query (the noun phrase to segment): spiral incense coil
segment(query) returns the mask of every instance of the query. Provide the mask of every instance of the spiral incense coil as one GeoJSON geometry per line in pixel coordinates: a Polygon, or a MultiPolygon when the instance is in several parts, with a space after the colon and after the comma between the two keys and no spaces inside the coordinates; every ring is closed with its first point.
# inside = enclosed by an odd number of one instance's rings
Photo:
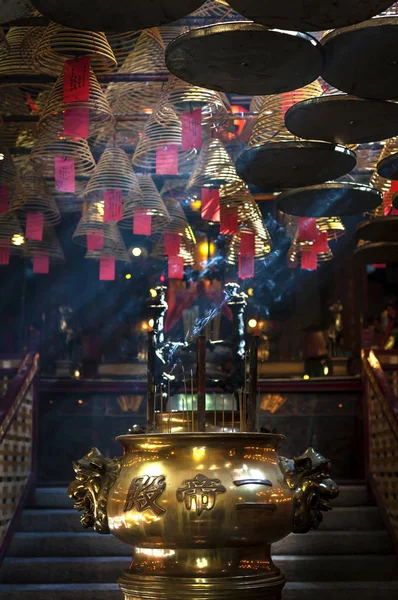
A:
{"type": "Polygon", "coordinates": [[[227,17],[231,20],[235,20],[236,18],[240,18],[237,20],[242,20],[242,17],[230,7],[228,3],[223,0],[207,0],[203,5],[194,12],[193,12],[191,16],[196,17],[214,18],[215,19],[220,20],[227,17]]]}
{"type": "Polygon", "coordinates": [[[10,27],[6,37],[6,45],[2,44],[0,51],[0,75],[4,76],[9,75],[13,76],[18,75],[31,75],[35,68],[31,61],[32,57],[32,50],[38,42],[45,28],[17,27],[10,27]],[[24,49],[23,44],[24,38],[29,34],[29,43],[24,49]]]}
{"type": "Polygon", "coordinates": [[[52,134],[63,136],[64,114],[65,109],[69,108],[78,110],[85,109],[89,109],[89,136],[95,135],[107,125],[111,130],[114,126],[114,118],[109,105],[98,81],[92,70],[90,68],[90,95],[88,101],[81,101],[70,104],[64,104],[63,97],[64,75],[62,71],[55,84],[51,92],[41,115],[39,124],[40,128],[52,134]]]}
{"type": "Polygon", "coordinates": [[[135,31],[130,31],[122,33],[107,33],[106,36],[109,44],[116,59],[118,66],[122,65],[125,60],[129,54],[133,51],[138,40],[141,34],[140,29],[135,31]]]}
{"type": "Polygon", "coordinates": [[[367,144],[361,144],[357,147],[356,152],[357,162],[356,171],[366,171],[371,172],[376,169],[380,154],[379,145],[372,143],[367,144]]]}
{"type": "MultiPolygon", "coordinates": [[[[293,240],[288,252],[288,263],[293,267],[297,267],[301,265],[302,253],[306,251],[310,251],[312,244],[311,242],[298,242],[298,231],[293,240]]],[[[329,261],[333,259],[333,254],[329,247],[328,252],[322,253],[317,253],[317,264],[318,266],[323,263],[329,261]]]]}
{"type": "MultiPolygon", "coordinates": [[[[138,180],[143,198],[142,202],[135,204],[134,208],[141,209],[147,215],[151,215],[151,236],[156,237],[163,231],[168,228],[168,225],[171,219],[166,207],[152,179],[149,175],[139,175],[138,180]]],[[[132,231],[134,220],[134,212],[131,219],[127,221],[124,220],[119,224],[121,228],[128,226],[132,231]]]]}
{"type": "Polygon", "coordinates": [[[7,185],[10,190],[14,190],[16,186],[18,178],[18,174],[17,170],[10,153],[6,147],[0,145],[0,157],[4,157],[0,161],[0,185],[7,185]]]}
{"type": "Polygon", "coordinates": [[[60,212],[53,197],[49,193],[45,181],[41,172],[36,166],[29,165],[24,172],[21,173],[21,182],[18,182],[15,192],[12,197],[10,203],[10,212],[15,212],[20,215],[24,220],[26,217],[26,213],[31,211],[44,213],[45,222],[54,225],[60,222],[60,212]]]}
{"type": "Polygon", "coordinates": [[[254,261],[260,261],[270,254],[271,250],[271,239],[268,232],[264,226],[260,227],[254,227],[251,225],[244,224],[239,227],[239,233],[232,236],[229,250],[227,258],[227,262],[230,264],[238,264],[240,252],[241,234],[243,233],[252,234],[255,238],[255,246],[254,261]]]}
{"type": "Polygon", "coordinates": [[[111,146],[116,147],[122,147],[135,146],[138,142],[140,135],[145,124],[144,122],[134,123],[136,122],[117,122],[114,131],[109,131],[108,127],[105,127],[104,131],[98,133],[96,137],[90,140],[90,144],[93,149],[98,149],[111,146]]]}
{"type": "Polygon", "coordinates": [[[238,214],[238,223],[254,222],[258,217],[258,207],[253,197],[250,193],[245,183],[243,181],[225,185],[220,187],[220,207],[221,211],[224,215],[229,214],[238,214]]]}
{"type": "MultiPolygon", "coordinates": [[[[114,242],[117,243],[118,237],[114,227],[115,223],[111,222],[104,222],[104,209],[103,202],[92,202],[87,204],[85,203],[82,204],[83,212],[76,229],[73,234],[72,239],[77,244],[86,247],[87,245],[87,234],[101,232],[105,238],[103,239],[109,238],[110,242],[114,242]]],[[[116,230],[118,233],[118,229],[116,226],[116,230]]]]}
{"type": "Polygon", "coordinates": [[[51,75],[57,75],[61,73],[65,61],[69,59],[84,56],[90,56],[90,65],[92,69],[98,76],[113,71],[117,66],[117,61],[105,34],[101,32],[94,32],[68,28],[56,23],[51,22],[46,29],[40,41],[37,46],[33,56],[33,63],[37,71],[51,75]]]}
{"type": "Polygon", "coordinates": [[[200,196],[203,187],[219,187],[224,184],[241,181],[236,172],[234,164],[231,158],[222,143],[218,138],[209,137],[203,143],[198,160],[192,173],[187,185],[187,191],[191,195],[195,195],[200,196]]]}
{"type": "Polygon", "coordinates": [[[65,257],[60,243],[56,234],[53,226],[45,223],[43,230],[43,237],[42,241],[26,239],[24,246],[24,256],[33,258],[37,256],[49,256],[50,263],[61,263],[65,261],[65,257]]]}
{"type": "MultiPolygon", "coordinates": [[[[318,231],[323,232],[327,232],[329,241],[338,239],[346,233],[346,229],[340,217],[335,216],[333,217],[324,217],[316,219],[316,226],[318,231]]],[[[295,216],[280,212],[279,211],[280,221],[286,229],[287,235],[294,237],[297,231],[299,222],[299,218],[295,216]]]]}
{"type": "MultiPolygon", "coordinates": [[[[184,260],[194,260],[193,255],[196,239],[194,234],[188,222],[184,212],[179,202],[174,199],[168,199],[165,204],[171,220],[167,224],[166,231],[169,233],[178,234],[181,239],[181,251],[184,252],[184,260]]],[[[163,235],[159,238],[159,231],[157,231],[152,233],[151,240],[158,242],[156,246],[157,255],[164,255],[163,235]]],[[[186,262],[186,264],[194,264],[190,262],[186,262]]]]}
{"type": "Polygon", "coordinates": [[[40,163],[44,176],[54,176],[54,161],[55,157],[66,157],[74,159],[75,167],[75,175],[84,175],[91,174],[95,168],[95,162],[88,145],[87,140],[79,138],[72,139],[70,138],[61,139],[48,137],[43,131],[35,142],[30,155],[30,160],[34,163],[40,163]]]}
{"type": "Polygon", "coordinates": [[[104,248],[97,250],[93,250],[87,251],[85,258],[88,259],[100,260],[102,258],[113,258],[118,261],[126,262],[127,263],[131,261],[125,244],[116,223],[108,223],[106,229],[108,235],[104,235],[104,248]]]}
{"type": "Polygon", "coordinates": [[[253,96],[253,97],[250,104],[249,110],[251,113],[255,113],[259,114],[265,101],[266,97],[267,96],[253,96]]]}
{"type": "MultiPolygon", "coordinates": [[[[375,210],[375,217],[384,217],[386,211],[390,207],[392,207],[392,202],[394,193],[391,190],[391,180],[383,178],[377,171],[376,167],[370,179],[370,185],[382,192],[383,196],[383,203],[375,210]]],[[[395,153],[398,152],[398,137],[394,137],[387,141],[383,147],[378,160],[379,163],[386,158],[395,153]]]]}
{"type": "MultiPolygon", "coordinates": [[[[190,266],[194,265],[195,261],[193,251],[187,248],[185,241],[182,239],[180,243],[180,250],[177,256],[183,258],[184,266],[190,266]]],[[[150,255],[154,258],[164,259],[167,258],[164,247],[163,235],[155,244],[150,255]]]]}
{"type": "Polygon", "coordinates": [[[163,101],[172,107],[179,117],[184,113],[200,108],[202,112],[202,125],[205,126],[215,127],[225,123],[228,117],[227,111],[220,94],[217,92],[189,84],[171,75],[163,90],[162,98],[160,102],[160,107],[163,101]]]}
{"type": "Polygon", "coordinates": [[[142,195],[137,178],[133,170],[128,156],[122,148],[110,147],[105,149],[87,185],[84,195],[87,198],[93,197],[94,198],[103,199],[103,194],[105,190],[121,189],[124,198],[132,197],[135,203],[142,201],[142,195]]]}
{"type": "Polygon", "coordinates": [[[6,38],[3,28],[0,28],[0,51],[2,58],[4,58],[8,55],[9,49],[9,44],[6,38]]]}
{"type": "Polygon", "coordinates": [[[21,253],[25,240],[22,228],[15,214],[12,213],[0,214],[0,248],[10,248],[10,252],[13,254],[21,253]]]}
{"type": "Polygon", "coordinates": [[[12,148],[25,148],[29,149],[33,147],[36,138],[38,134],[38,124],[33,122],[7,122],[0,124],[0,146],[6,146],[12,148]]]}
{"type": "Polygon", "coordinates": [[[252,131],[248,144],[249,148],[271,142],[295,141],[297,138],[287,130],[284,120],[285,114],[292,105],[302,101],[322,95],[322,88],[318,80],[300,89],[283,94],[272,95],[266,96],[252,131]]]}
{"type": "Polygon", "coordinates": [[[75,193],[60,192],[55,189],[55,181],[52,179],[47,179],[46,182],[49,192],[56,202],[60,213],[69,213],[82,212],[84,201],[82,197],[86,186],[87,181],[75,180],[75,193]]]}
{"type": "MultiPolygon", "coordinates": [[[[133,164],[143,169],[156,170],[156,153],[157,149],[168,145],[174,145],[181,146],[182,128],[181,122],[172,107],[168,105],[158,105],[148,120],[144,128],[142,135],[137,144],[132,160],[133,164]]],[[[197,152],[195,149],[186,151],[179,151],[178,156],[179,169],[187,161],[191,160],[196,156],[197,152]]]]}

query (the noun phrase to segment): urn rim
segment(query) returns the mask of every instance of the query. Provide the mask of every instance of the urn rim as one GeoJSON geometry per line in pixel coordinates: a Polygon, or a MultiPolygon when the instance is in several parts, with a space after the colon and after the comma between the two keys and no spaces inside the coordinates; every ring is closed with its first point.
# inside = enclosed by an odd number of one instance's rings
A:
{"type": "Polygon", "coordinates": [[[283,441],[287,438],[284,434],[274,433],[250,432],[186,432],[164,433],[159,432],[159,433],[126,434],[118,436],[115,438],[117,442],[144,441],[150,439],[173,440],[191,440],[196,442],[200,440],[212,440],[216,439],[223,440],[234,440],[234,441],[254,439],[258,441],[277,440],[283,441]]]}

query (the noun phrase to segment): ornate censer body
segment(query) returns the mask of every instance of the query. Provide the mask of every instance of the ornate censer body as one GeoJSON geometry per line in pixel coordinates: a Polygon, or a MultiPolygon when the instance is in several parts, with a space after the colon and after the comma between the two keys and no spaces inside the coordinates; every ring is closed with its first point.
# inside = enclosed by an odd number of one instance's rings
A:
{"type": "Polygon", "coordinates": [[[210,600],[266,597],[275,600],[280,598],[285,578],[271,560],[271,544],[285,537],[291,532],[304,533],[318,526],[322,519],[321,511],[330,509],[328,501],[338,495],[338,488],[329,477],[331,463],[311,449],[292,461],[278,456],[278,448],[284,436],[265,433],[165,433],[167,434],[126,435],[118,438],[124,449],[124,456],[107,460],[96,448],[75,464],[76,480],[71,483],[68,492],[75,500],[75,508],[84,512],[81,518],[82,526],[94,528],[98,533],[111,533],[133,547],[133,560],[118,582],[126,600],[180,600],[206,598],[210,600]]]}

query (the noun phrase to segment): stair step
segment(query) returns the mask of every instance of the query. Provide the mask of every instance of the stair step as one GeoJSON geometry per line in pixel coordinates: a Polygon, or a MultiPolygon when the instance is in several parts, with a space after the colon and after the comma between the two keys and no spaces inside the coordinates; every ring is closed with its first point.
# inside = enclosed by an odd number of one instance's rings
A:
{"type": "MultiPolygon", "coordinates": [[[[57,556],[61,557],[120,556],[130,557],[133,551],[130,546],[110,535],[99,535],[95,533],[85,533],[78,535],[70,533],[15,533],[7,557],[48,557],[57,556]]],[[[336,531],[312,531],[305,536],[291,535],[272,546],[273,554],[278,555],[284,554],[305,555],[372,554],[370,553],[389,554],[393,551],[390,539],[386,531],[360,531],[354,532],[336,531]]]]}
{"type": "MultiPolygon", "coordinates": [[[[0,574],[0,578],[3,583],[12,583],[17,581],[21,583],[84,583],[88,581],[95,583],[113,583],[128,566],[129,562],[128,557],[122,558],[118,557],[62,558],[7,558],[4,562],[0,574]]],[[[275,562],[285,574],[288,580],[296,582],[342,581],[372,581],[376,575],[379,581],[396,581],[398,577],[397,558],[392,555],[381,556],[377,555],[303,556],[292,555],[288,556],[283,555],[277,557],[275,562]]]]}
{"type": "MultiPolygon", "coordinates": [[[[309,582],[305,583],[287,583],[283,593],[283,600],[319,600],[320,596],[324,600],[335,600],[337,596],[341,600],[392,600],[398,597],[398,584],[394,582],[363,582],[350,583],[309,582]]],[[[122,600],[122,595],[116,584],[65,584],[55,585],[51,584],[45,585],[19,585],[0,585],[0,600],[7,600],[58,600],[122,600]]]]}
{"type": "MultiPolygon", "coordinates": [[[[72,509],[39,509],[26,509],[22,514],[20,522],[18,527],[18,531],[25,532],[69,532],[84,533],[86,530],[81,526],[79,513],[72,509]]],[[[320,531],[332,530],[376,530],[385,528],[378,508],[373,506],[361,506],[359,507],[339,507],[335,508],[326,515],[320,527],[320,531]]]]}
{"type": "MultiPolygon", "coordinates": [[[[54,508],[63,509],[72,508],[73,502],[67,495],[67,490],[63,487],[43,487],[36,490],[36,502],[34,506],[44,508],[54,508]]],[[[367,489],[365,485],[342,485],[340,489],[339,497],[333,501],[333,506],[339,507],[360,506],[369,504],[367,489]]]]}

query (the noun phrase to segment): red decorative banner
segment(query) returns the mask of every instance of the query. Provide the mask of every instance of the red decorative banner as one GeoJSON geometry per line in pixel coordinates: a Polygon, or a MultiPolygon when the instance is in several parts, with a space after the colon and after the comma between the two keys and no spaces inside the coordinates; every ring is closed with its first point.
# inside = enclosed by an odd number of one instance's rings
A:
{"type": "Polygon", "coordinates": [[[323,231],[318,231],[318,233],[313,245],[312,250],[314,252],[319,254],[322,253],[329,253],[328,235],[327,231],[321,232],[323,231]]]}
{"type": "Polygon", "coordinates": [[[55,188],[57,191],[67,193],[75,193],[75,159],[67,157],[56,156],[54,160],[55,188]]]}
{"type": "Polygon", "coordinates": [[[187,151],[193,149],[200,149],[202,146],[202,110],[201,108],[188,112],[181,114],[182,132],[181,151],[187,151]]]}
{"type": "Polygon", "coordinates": [[[371,264],[372,268],[377,269],[384,269],[388,266],[385,264],[371,264]]]}
{"type": "Polygon", "coordinates": [[[64,78],[63,99],[64,103],[85,102],[89,100],[90,86],[89,76],[90,72],[90,57],[86,56],[65,61],[64,66],[64,78]]]}
{"type": "Polygon", "coordinates": [[[306,218],[298,217],[298,242],[313,242],[317,239],[318,231],[316,225],[316,218],[306,218]]]}
{"type": "Polygon", "coordinates": [[[220,234],[225,235],[233,235],[238,233],[238,215],[237,211],[224,213],[221,209],[220,222],[220,234]]]}
{"type": "Polygon", "coordinates": [[[239,254],[242,256],[254,256],[255,252],[255,238],[254,234],[242,232],[240,238],[240,250],[239,254]]]}
{"type": "Polygon", "coordinates": [[[0,214],[4,214],[8,213],[9,205],[8,186],[4,184],[0,185],[0,214]]]}
{"type": "Polygon", "coordinates": [[[201,218],[204,220],[215,222],[220,222],[220,196],[219,189],[202,188],[201,218]]]}
{"type": "Polygon", "coordinates": [[[156,151],[156,174],[163,175],[178,175],[178,147],[175,143],[163,146],[159,146],[156,151]]]}
{"type": "Polygon", "coordinates": [[[302,252],[301,257],[301,269],[308,270],[316,270],[317,268],[317,253],[312,250],[308,251],[306,251],[302,252]]]}
{"type": "Polygon", "coordinates": [[[26,227],[25,238],[37,241],[42,241],[43,237],[44,221],[44,214],[40,212],[28,212],[26,220],[26,227]]]}
{"type": "Polygon", "coordinates": [[[145,209],[136,207],[134,210],[133,233],[137,235],[141,235],[150,236],[152,232],[152,216],[147,214],[145,209]]]}
{"type": "Polygon", "coordinates": [[[111,281],[115,280],[115,257],[104,257],[100,259],[100,272],[99,277],[101,281],[111,281]]]}
{"type": "Polygon", "coordinates": [[[33,257],[33,273],[36,274],[48,274],[49,272],[49,255],[37,255],[33,257]]]}
{"type": "Polygon", "coordinates": [[[177,256],[180,251],[180,237],[178,234],[170,233],[164,233],[164,253],[169,256],[177,256]]]}
{"type": "Polygon", "coordinates": [[[0,265],[4,266],[9,265],[10,259],[10,248],[8,247],[0,247],[0,265]]]}
{"type": "Polygon", "coordinates": [[[123,206],[122,189],[116,189],[112,190],[104,190],[104,222],[116,222],[122,220],[123,216],[123,206]]]}
{"type": "Polygon", "coordinates": [[[240,255],[238,258],[238,275],[240,279],[254,278],[254,255],[240,255]]]}
{"type": "Polygon", "coordinates": [[[183,279],[184,275],[184,262],[182,257],[176,256],[169,256],[168,261],[168,275],[169,279],[183,279]]]}
{"type": "Polygon", "coordinates": [[[102,230],[94,231],[94,230],[88,233],[87,234],[87,250],[90,251],[96,250],[100,250],[104,248],[104,234],[102,230]]]}
{"type": "Polygon", "coordinates": [[[89,135],[89,109],[79,109],[67,108],[64,113],[64,136],[70,136],[80,138],[88,139],[89,135]]]}

